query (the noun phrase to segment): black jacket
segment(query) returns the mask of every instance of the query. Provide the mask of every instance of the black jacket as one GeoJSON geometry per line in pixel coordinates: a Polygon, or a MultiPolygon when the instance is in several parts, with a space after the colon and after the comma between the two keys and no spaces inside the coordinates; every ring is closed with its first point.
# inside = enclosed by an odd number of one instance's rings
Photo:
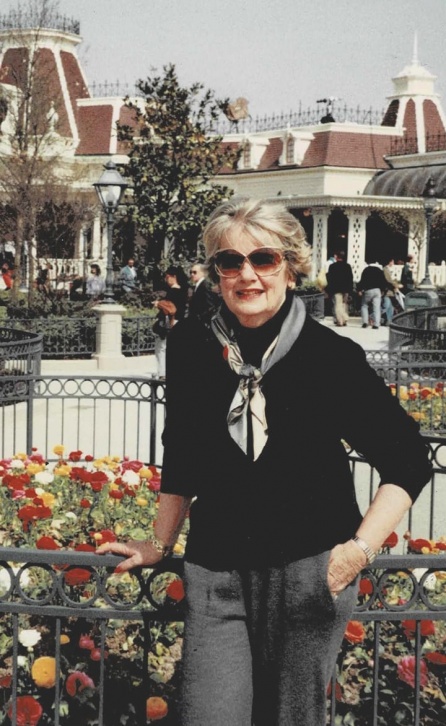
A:
{"type": "Polygon", "coordinates": [[[382,269],[374,265],[368,265],[363,271],[359,282],[356,289],[361,291],[378,288],[382,291],[386,290],[388,286],[382,269]]]}
{"type": "Polygon", "coordinates": [[[223,358],[223,349],[212,333],[196,320],[187,319],[175,326],[168,340],[167,363],[167,420],[163,438],[165,448],[162,475],[162,491],[197,498],[191,509],[191,526],[185,558],[208,569],[223,570],[257,565],[280,564],[319,553],[351,538],[361,521],[344,441],[362,453],[380,474],[382,482],[400,485],[415,499],[430,476],[431,468],[417,424],[405,413],[384,383],[368,365],[363,350],[352,341],[337,335],[308,316],[299,337],[286,356],[265,375],[262,386],[266,399],[269,439],[260,457],[253,463],[228,436],[226,417],[239,380],[223,358]]]}
{"type": "Polygon", "coordinates": [[[330,295],[334,295],[336,293],[351,293],[353,289],[353,277],[351,265],[343,261],[338,261],[331,264],[330,265],[327,272],[327,291],[330,295]]]}

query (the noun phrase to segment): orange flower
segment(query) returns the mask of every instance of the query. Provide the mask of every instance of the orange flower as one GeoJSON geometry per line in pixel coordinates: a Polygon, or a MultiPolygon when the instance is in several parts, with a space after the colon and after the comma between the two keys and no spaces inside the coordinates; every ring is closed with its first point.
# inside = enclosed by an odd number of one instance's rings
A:
{"type": "Polygon", "coordinates": [[[168,707],[167,703],[163,698],[154,696],[147,699],[146,704],[146,716],[149,721],[155,721],[160,720],[166,716],[168,712],[168,707]]]}
{"type": "Polygon", "coordinates": [[[47,656],[43,656],[36,659],[33,664],[31,670],[31,675],[36,685],[43,688],[51,688],[55,686],[56,672],[56,662],[55,658],[47,656]]]}
{"type": "Polygon", "coordinates": [[[365,637],[366,633],[365,629],[363,625],[360,621],[352,621],[354,620],[348,622],[344,636],[350,643],[354,644],[363,642],[365,637]]]}

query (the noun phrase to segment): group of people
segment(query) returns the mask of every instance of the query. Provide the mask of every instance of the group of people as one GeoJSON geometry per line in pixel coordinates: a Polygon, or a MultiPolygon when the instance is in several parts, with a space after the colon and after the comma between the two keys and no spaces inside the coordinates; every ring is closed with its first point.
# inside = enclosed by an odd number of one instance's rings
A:
{"type": "MultiPolygon", "coordinates": [[[[360,279],[356,286],[356,291],[361,299],[361,313],[362,327],[376,329],[380,327],[382,319],[384,325],[391,323],[395,310],[402,309],[404,295],[414,289],[412,266],[413,258],[408,256],[402,272],[400,281],[396,280],[393,274],[394,258],[389,259],[383,268],[378,262],[370,262],[364,269],[360,279]]],[[[349,318],[349,302],[353,293],[354,287],[352,268],[346,261],[345,251],[337,251],[329,265],[326,275],[326,293],[332,298],[334,324],[338,326],[346,326],[349,318]]]]}
{"type": "MultiPolygon", "coordinates": [[[[326,722],[326,691],[346,628],[357,600],[359,572],[368,565],[432,476],[428,453],[415,421],[406,414],[381,378],[369,367],[362,347],[309,317],[301,300],[293,293],[296,277],[309,272],[311,252],[299,221],[282,205],[247,199],[232,199],[214,210],[203,233],[211,279],[218,284],[222,301],[215,315],[184,315],[185,305],[174,270],[166,270],[166,282],[175,295],[168,295],[181,315],[167,337],[166,418],[160,501],[154,529],[144,541],[112,542],[99,546],[98,553],[113,552],[123,556],[115,571],[154,565],[171,553],[187,514],[190,524],[183,567],[186,597],[180,704],[182,726],[324,726],[326,722]],[[372,503],[362,513],[358,506],[345,442],[373,463],[381,482],[372,503]],[[329,379],[337,385],[325,386],[322,405],[315,405],[314,393],[329,379]]],[[[199,266],[192,266],[191,279],[199,276],[199,266]]]]}

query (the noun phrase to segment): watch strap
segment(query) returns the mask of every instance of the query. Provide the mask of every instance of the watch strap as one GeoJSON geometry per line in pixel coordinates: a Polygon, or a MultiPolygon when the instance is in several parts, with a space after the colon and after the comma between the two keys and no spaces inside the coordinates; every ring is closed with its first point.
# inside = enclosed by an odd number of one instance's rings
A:
{"type": "Polygon", "coordinates": [[[367,559],[367,564],[371,565],[376,558],[377,554],[363,539],[355,535],[352,539],[362,550],[365,554],[367,559]]]}
{"type": "Polygon", "coordinates": [[[148,540],[153,547],[162,557],[165,557],[172,553],[173,548],[165,543],[153,532],[149,535],[148,540]]]}

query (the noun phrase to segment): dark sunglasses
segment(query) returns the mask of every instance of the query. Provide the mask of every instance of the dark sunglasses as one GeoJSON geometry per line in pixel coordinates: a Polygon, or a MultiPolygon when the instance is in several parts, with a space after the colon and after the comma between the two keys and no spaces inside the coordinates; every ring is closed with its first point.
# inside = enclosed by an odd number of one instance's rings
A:
{"type": "Polygon", "coordinates": [[[245,261],[248,261],[255,273],[262,277],[277,274],[282,267],[284,258],[283,253],[278,248],[263,247],[253,250],[249,255],[244,255],[232,249],[226,249],[217,251],[213,258],[215,267],[220,276],[225,277],[236,277],[241,271],[245,261]]]}

